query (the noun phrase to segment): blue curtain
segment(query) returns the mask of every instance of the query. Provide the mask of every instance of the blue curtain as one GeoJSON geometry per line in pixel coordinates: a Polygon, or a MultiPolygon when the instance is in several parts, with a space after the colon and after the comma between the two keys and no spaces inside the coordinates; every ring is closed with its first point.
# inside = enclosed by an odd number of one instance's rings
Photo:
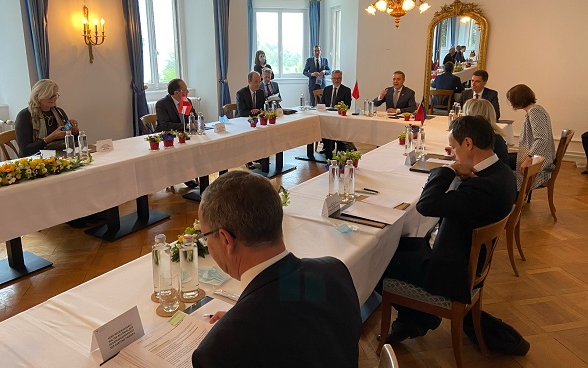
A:
{"type": "Polygon", "coordinates": [[[247,6],[248,16],[248,39],[249,45],[248,49],[249,55],[249,70],[253,70],[253,63],[254,53],[257,51],[253,49],[255,44],[256,46],[256,41],[255,37],[256,33],[254,27],[254,17],[253,4],[253,0],[248,0],[247,6]]]}
{"type": "Polygon", "coordinates": [[[135,136],[144,134],[143,127],[140,118],[148,113],[144,84],[143,48],[141,31],[139,7],[137,0],[122,0],[122,4],[125,21],[125,30],[131,73],[131,82],[130,86],[132,93],[132,116],[133,132],[135,136]]]}
{"type": "Polygon", "coordinates": [[[311,0],[309,3],[309,10],[310,32],[310,54],[312,57],[314,45],[319,45],[320,17],[320,1],[315,1],[311,0]]]}
{"type": "Polygon", "coordinates": [[[38,80],[42,79],[49,78],[49,46],[47,32],[47,18],[48,0],[24,0],[24,4],[26,11],[32,46],[33,55],[35,62],[38,80]]]}
{"type": "Polygon", "coordinates": [[[218,58],[217,74],[219,78],[220,87],[219,92],[219,103],[218,107],[219,111],[219,115],[222,115],[222,106],[231,103],[231,99],[227,77],[228,71],[228,36],[230,0],[214,0],[214,5],[215,15],[214,19],[215,23],[218,58]]]}
{"type": "Polygon", "coordinates": [[[452,47],[456,46],[457,40],[457,27],[458,17],[454,17],[450,18],[450,38],[451,42],[450,47],[452,47]]]}
{"type": "Polygon", "coordinates": [[[441,40],[440,38],[442,23],[438,23],[435,28],[434,33],[434,43],[433,58],[433,62],[437,61],[441,62],[442,61],[441,54],[440,56],[441,49],[440,44],[441,46],[441,40]]]}

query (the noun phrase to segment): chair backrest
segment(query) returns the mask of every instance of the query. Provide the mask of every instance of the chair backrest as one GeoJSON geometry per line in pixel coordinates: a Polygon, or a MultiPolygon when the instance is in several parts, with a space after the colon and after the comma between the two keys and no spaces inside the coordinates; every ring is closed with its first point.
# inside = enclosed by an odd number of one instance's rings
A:
{"type": "Polygon", "coordinates": [[[541,169],[544,161],[544,156],[535,155],[533,158],[532,165],[524,169],[523,174],[523,178],[518,196],[513,210],[513,214],[516,214],[517,220],[520,213],[525,202],[529,194],[532,190],[535,178],[541,169]]]}
{"type": "Polygon", "coordinates": [[[398,368],[399,366],[394,352],[393,349],[390,344],[385,344],[382,350],[380,355],[378,368],[398,368]]]}
{"type": "Polygon", "coordinates": [[[2,154],[0,157],[0,161],[10,160],[10,159],[18,157],[18,151],[11,141],[16,141],[16,135],[15,130],[10,130],[0,133],[0,153],[2,154]],[[9,153],[7,148],[11,149],[13,153],[12,157],[9,153]]]}
{"type": "Polygon", "coordinates": [[[571,129],[563,129],[562,131],[560,140],[557,149],[556,154],[555,167],[551,175],[549,182],[554,182],[560,170],[563,158],[572,139],[574,135],[575,131],[571,129]]]}
{"type": "Polygon", "coordinates": [[[320,103],[320,100],[323,94],[323,89],[316,89],[318,90],[314,90],[313,92],[315,104],[316,105],[320,103]]]}
{"type": "Polygon", "coordinates": [[[237,108],[236,104],[226,104],[222,106],[223,115],[224,114],[229,118],[235,118],[237,114],[236,115],[237,108]]]}
{"type": "Polygon", "coordinates": [[[145,134],[154,134],[156,130],[157,115],[155,114],[147,114],[140,118],[143,124],[145,134]]]}
{"type": "Polygon", "coordinates": [[[468,267],[468,271],[470,279],[470,289],[472,290],[477,285],[483,283],[489,271],[493,253],[496,247],[499,237],[504,229],[510,214],[510,212],[506,217],[499,221],[485,226],[474,229],[472,233],[472,242],[468,267]],[[484,256],[481,260],[480,258],[483,247],[485,251],[484,256]]]}
{"type": "Polygon", "coordinates": [[[451,108],[451,104],[452,96],[454,92],[451,90],[430,90],[430,102],[429,109],[430,113],[433,113],[433,109],[440,109],[447,110],[448,113],[451,108]]]}

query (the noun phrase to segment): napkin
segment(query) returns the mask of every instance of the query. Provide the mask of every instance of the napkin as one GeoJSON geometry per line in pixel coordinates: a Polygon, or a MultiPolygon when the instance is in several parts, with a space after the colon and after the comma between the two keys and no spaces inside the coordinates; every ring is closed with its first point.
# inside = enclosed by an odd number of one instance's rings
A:
{"type": "Polygon", "coordinates": [[[230,279],[230,276],[226,274],[215,266],[209,267],[199,267],[198,271],[199,277],[199,282],[210,284],[215,286],[219,286],[230,279]]]}

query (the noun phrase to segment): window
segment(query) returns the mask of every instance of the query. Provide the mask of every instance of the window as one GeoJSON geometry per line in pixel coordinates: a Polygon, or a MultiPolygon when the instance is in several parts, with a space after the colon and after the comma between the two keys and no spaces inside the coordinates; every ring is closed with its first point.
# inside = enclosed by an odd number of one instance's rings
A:
{"type": "Polygon", "coordinates": [[[341,69],[340,59],[341,55],[341,7],[337,7],[332,9],[332,38],[331,42],[332,56],[333,61],[332,68],[333,70],[337,69],[341,69]]]}
{"type": "Polygon", "coordinates": [[[265,51],[267,63],[271,65],[274,73],[276,77],[300,76],[304,68],[305,56],[305,50],[308,50],[307,19],[307,10],[275,9],[260,9],[255,11],[256,49],[265,51]]]}
{"type": "Polygon", "coordinates": [[[168,82],[172,79],[180,77],[180,60],[179,53],[176,0],[139,0],[139,5],[143,45],[144,78],[144,82],[150,89],[165,89],[168,82]]]}

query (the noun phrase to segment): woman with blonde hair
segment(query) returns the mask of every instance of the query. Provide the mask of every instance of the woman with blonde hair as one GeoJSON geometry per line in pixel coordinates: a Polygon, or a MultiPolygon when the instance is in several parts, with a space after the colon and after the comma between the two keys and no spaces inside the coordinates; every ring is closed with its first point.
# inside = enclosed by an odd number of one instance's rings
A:
{"type": "Polygon", "coordinates": [[[463,109],[464,115],[477,116],[481,116],[489,122],[495,132],[494,151],[497,155],[499,159],[507,165],[509,164],[508,148],[504,137],[504,133],[501,128],[497,124],[496,113],[494,108],[490,101],[483,99],[470,99],[465,102],[463,109]]]}
{"type": "MultiPolygon", "coordinates": [[[[254,71],[256,71],[261,75],[262,75],[263,69],[272,69],[271,65],[267,64],[265,52],[259,49],[256,53],[254,63],[254,71]]],[[[274,74],[272,70],[270,79],[273,80],[274,78],[274,74]]]]}
{"type": "Polygon", "coordinates": [[[75,134],[78,129],[78,122],[73,119],[69,119],[64,110],[56,106],[56,102],[59,97],[58,88],[57,84],[53,80],[47,79],[43,79],[36,82],[32,89],[29,101],[29,106],[19,112],[15,121],[16,139],[19,149],[19,157],[24,157],[33,155],[42,149],[63,150],[65,147],[64,138],[66,134],[66,130],[70,130],[75,134]],[[63,129],[66,124],[69,129],[63,129]]]}

